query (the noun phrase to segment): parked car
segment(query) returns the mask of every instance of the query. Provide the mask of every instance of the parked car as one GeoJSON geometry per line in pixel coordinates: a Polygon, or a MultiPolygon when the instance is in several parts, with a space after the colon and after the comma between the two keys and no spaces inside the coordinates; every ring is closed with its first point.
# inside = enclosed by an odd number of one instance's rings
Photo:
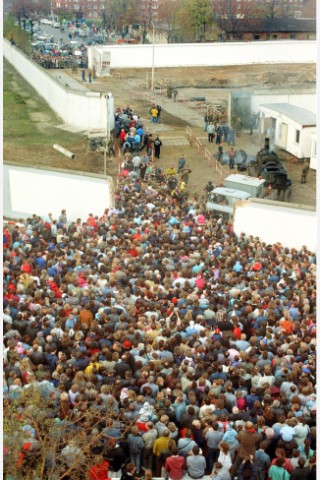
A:
{"type": "Polygon", "coordinates": [[[52,43],[45,43],[44,48],[45,51],[50,52],[53,50],[58,48],[58,46],[56,44],[52,43]]]}
{"type": "Polygon", "coordinates": [[[53,25],[54,28],[61,28],[61,26],[59,22],[55,22],[53,25]]]}
{"type": "Polygon", "coordinates": [[[46,43],[43,41],[35,41],[37,42],[32,42],[31,44],[32,48],[36,49],[36,50],[44,48],[46,43]]]}

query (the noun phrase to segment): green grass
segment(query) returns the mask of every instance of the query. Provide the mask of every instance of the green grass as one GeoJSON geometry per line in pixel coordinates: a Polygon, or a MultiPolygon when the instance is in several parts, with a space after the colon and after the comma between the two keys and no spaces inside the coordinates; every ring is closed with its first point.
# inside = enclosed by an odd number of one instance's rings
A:
{"type": "Polygon", "coordinates": [[[82,136],[78,134],[73,134],[53,127],[64,122],[50,108],[43,98],[24,80],[8,62],[4,59],[3,66],[3,139],[4,143],[12,143],[29,146],[51,146],[55,143],[62,143],[65,145],[77,143],[82,136]],[[46,116],[44,128],[39,128],[39,122],[35,121],[31,118],[32,113],[43,114],[46,116]],[[33,106],[28,104],[28,100],[32,100],[33,106]]]}

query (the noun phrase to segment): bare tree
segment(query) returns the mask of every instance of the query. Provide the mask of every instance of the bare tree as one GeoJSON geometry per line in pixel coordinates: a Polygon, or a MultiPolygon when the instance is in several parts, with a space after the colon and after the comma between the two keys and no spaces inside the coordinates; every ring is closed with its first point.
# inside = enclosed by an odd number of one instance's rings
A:
{"type": "Polygon", "coordinates": [[[12,6],[11,11],[17,20],[21,28],[23,27],[25,30],[26,22],[29,21],[31,28],[31,34],[33,34],[33,29],[34,23],[42,17],[47,15],[50,10],[47,0],[14,0],[12,6]]]}
{"type": "Polygon", "coordinates": [[[179,21],[182,9],[184,4],[183,0],[162,0],[159,7],[157,17],[157,29],[163,33],[166,36],[168,44],[172,42],[173,38],[179,35],[180,27],[179,21]]]}
{"type": "Polygon", "coordinates": [[[214,19],[215,23],[219,26],[224,33],[226,39],[232,39],[234,32],[236,32],[240,24],[243,20],[241,19],[246,15],[243,8],[240,14],[237,8],[238,3],[231,0],[215,0],[214,5],[214,19]]]}
{"type": "Polygon", "coordinates": [[[276,17],[282,16],[292,16],[294,12],[293,6],[286,1],[282,0],[271,0],[267,3],[264,3],[262,9],[262,14],[267,17],[272,19],[276,17]]]}
{"type": "Polygon", "coordinates": [[[121,1],[117,0],[105,0],[104,8],[101,15],[103,24],[103,28],[105,28],[107,32],[108,37],[110,30],[115,29],[120,19],[123,19],[126,10],[125,3],[121,1]]]}
{"type": "Polygon", "coordinates": [[[103,429],[107,421],[121,423],[122,427],[121,436],[125,436],[136,420],[123,422],[123,410],[115,411],[112,402],[100,406],[96,403],[89,406],[84,402],[78,405],[77,411],[71,410],[62,421],[56,413],[56,400],[53,395],[46,396],[37,388],[30,387],[15,400],[5,400],[4,405],[3,439],[4,451],[4,474],[13,477],[18,480],[30,480],[38,477],[42,480],[81,480],[87,478],[87,472],[95,463],[97,454],[102,454],[108,439],[103,429]]]}

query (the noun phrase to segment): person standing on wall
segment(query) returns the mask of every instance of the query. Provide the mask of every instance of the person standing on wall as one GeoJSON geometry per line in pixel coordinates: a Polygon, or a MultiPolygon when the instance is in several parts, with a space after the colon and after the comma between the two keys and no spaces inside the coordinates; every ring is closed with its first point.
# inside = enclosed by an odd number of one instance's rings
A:
{"type": "Polygon", "coordinates": [[[158,135],[156,135],[156,137],[154,141],[154,148],[155,158],[160,158],[160,151],[162,144],[162,143],[158,135]]]}

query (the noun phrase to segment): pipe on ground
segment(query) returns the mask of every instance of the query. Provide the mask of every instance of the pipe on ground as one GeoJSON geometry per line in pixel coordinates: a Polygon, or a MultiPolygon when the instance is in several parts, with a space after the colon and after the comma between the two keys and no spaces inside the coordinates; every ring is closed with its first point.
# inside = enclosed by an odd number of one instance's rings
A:
{"type": "Polygon", "coordinates": [[[55,149],[64,155],[73,160],[76,158],[76,155],[63,147],[57,144],[54,144],[53,147],[55,149]]]}

